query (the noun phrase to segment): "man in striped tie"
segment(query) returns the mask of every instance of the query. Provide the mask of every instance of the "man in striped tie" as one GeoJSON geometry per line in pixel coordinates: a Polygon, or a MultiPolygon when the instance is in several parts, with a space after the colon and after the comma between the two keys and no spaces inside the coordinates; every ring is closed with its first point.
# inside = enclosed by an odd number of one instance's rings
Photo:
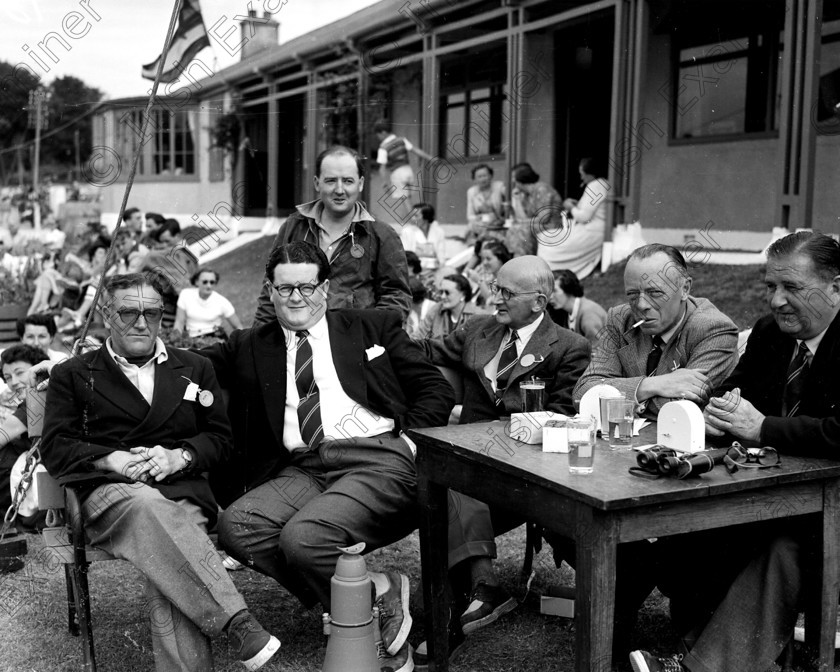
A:
{"type": "MultiPolygon", "coordinates": [[[[498,419],[522,410],[519,382],[535,378],[545,380],[545,410],[574,415],[571,393],[575,383],[589,362],[590,345],[587,339],[554,323],[544,312],[554,286],[553,274],[545,261],[535,256],[521,256],[502,265],[491,288],[495,315],[475,316],[454,332],[443,338],[424,341],[423,345],[434,364],[461,369],[464,375],[464,398],[459,420],[461,424],[498,419]]],[[[450,490],[449,562],[457,603],[463,592],[467,598],[458,623],[453,622],[454,632],[449,654],[454,653],[462,628],[465,635],[493,622],[516,606],[516,602],[501,586],[492,564],[496,554],[495,535],[523,522],[509,520],[495,530],[488,505],[450,490]]],[[[418,647],[417,660],[425,662],[425,648],[418,647]]]]}
{"type": "MultiPolygon", "coordinates": [[[[324,251],[309,242],[295,241],[272,249],[265,271],[276,320],[233,333],[229,341],[203,351],[212,361],[223,387],[230,391],[229,413],[234,431],[234,458],[213,481],[225,510],[219,522],[219,540],[234,558],[276,579],[309,606],[318,601],[329,611],[331,577],[342,548],[364,541],[368,552],[399,540],[416,528],[416,478],[413,443],[402,433],[407,429],[446,424],[455,396],[450,386],[403,329],[399,312],[382,310],[327,310],[330,266],[324,251]]],[[[413,667],[408,637],[410,626],[408,577],[396,572],[371,573],[382,636],[380,657],[382,672],[409,672],[413,667]]]]}
{"type": "MultiPolygon", "coordinates": [[[[744,354],[730,377],[718,388],[704,411],[707,435],[728,442],[734,438],[748,445],[771,446],[783,454],[808,455],[837,459],[840,455],[840,304],[840,243],[828,236],[804,230],[781,238],[769,246],[765,282],[770,314],[756,322],[744,354]]],[[[694,550],[683,545],[681,556],[671,555],[673,563],[690,556],[693,565],[704,570],[690,575],[696,593],[717,596],[717,602],[693,627],[685,642],[688,655],[662,659],[640,650],[630,653],[634,672],[762,672],[772,666],[793,632],[801,600],[803,579],[808,573],[808,526],[797,522],[796,527],[776,525],[762,534],[741,529],[727,537],[695,539],[694,550]],[[717,567],[727,567],[729,580],[721,586],[720,579],[727,574],[708,571],[716,568],[692,552],[713,546],[717,551],[717,567]]]]}

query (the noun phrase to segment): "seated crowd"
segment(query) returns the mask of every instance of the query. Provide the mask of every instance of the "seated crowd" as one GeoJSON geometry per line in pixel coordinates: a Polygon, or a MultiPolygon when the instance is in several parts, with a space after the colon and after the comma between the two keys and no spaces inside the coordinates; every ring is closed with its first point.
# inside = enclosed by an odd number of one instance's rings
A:
{"type": "MultiPolygon", "coordinates": [[[[85,526],[91,543],[131,562],[145,575],[147,596],[167,605],[179,627],[152,634],[157,669],[205,670],[213,667],[209,638],[225,633],[247,669],[257,669],[279,653],[280,643],[257,622],[215,555],[207,556],[208,530],[217,524],[220,545],[235,559],[275,580],[307,606],[330,607],[330,582],[341,547],[364,541],[367,552],[393,543],[417,528],[415,448],[407,429],[498,420],[522,410],[518,382],[533,377],[545,380],[545,410],[572,415],[584,392],[598,384],[609,383],[635,402],[638,415],[654,420],[664,402],[687,398],[703,409],[708,441],[773,446],[783,453],[831,457],[840,442],[840,258],[840,244],[824,235],[801,231],[777,240],[767,250],[766,284],[769,315],[757,323],[739,360],[736,325],[694,287],[687,263],[676,248],[654,243],[633,251],[624,268],[625,303],[605,309],[584,296],[583,284],[570,267],[553,268],[543,254],[511,254],[497,236],[481,241],[481,229],[497,227],[504,193],[491,182],[492,170],[480,168],[470,198],[470,225],[481,267],[464,273],[444,265],[433,208],[422,203],[402,237],[370,214],[361,201],[365,165],[353,150],[336,146],[316,160],[316,200],[299,206],[281,227],[268,256],[253,327],[242,329],[231,303],[215,294],[218,272],[193,267],[189,275],[166,270],[167,256],[148,249],[178,238],[165,221],[146,238],[128,213],[112,274],[85,252],[95,283],[102,282],[103,343],[58,365],[48,351],[57,323],[32,315],[20,329],[22,344],[4,351],[1,365],[9,390],[0,407],[2,469],[9,470],[27,443],[18,400],[36,371],[50,371],[41,455],[50,474],[83,490],[85,526]],[[168,309],[178,330],[205,336],[216,323],[231,334],[189,349],[171,347],[160,336],[168,309]],[[461,404],[438,367],[456,368],[464,381],[461,404]],[[409,269],[402,242],[415,245],[415,268],[409,269]],[[430,287],[438,301],[424,301],[430,287]]],[[[617,564],[615,645],[637,672],[762,672],[773,664],[792,635],[810,562],[808,532],[782,523],[753,532],[696,533],[620,545],[617,564]],[[629,649],[637,610],[655,586],[670,598],[673,623],[683,636],[683,651],[669,659],[629,649]],[[707,571],[680,582],[660,570],[680,557],[694,557],[707,571]]],[[[497,577],[495,536],[525,522],[454,491],[449,493],[449,568],[453,602],[450,649],[517,606],[497,577]]],[[[379,665],[384,672],[427,669],[426,646],[410,647],[409,583],[405,574],[371,567],[372,598],[379,609],[379,665]]],[[[526,207],[546,191],[529,166],[516,174],[526,207]]],[[[545,534],[557,561],[575,562],[575,542],[558,534],[545,534]]],[[[582,161],[581,177],[591,192],[600,185],[594,165],[582,161]]],[[[596,216],[577,203],[569,203],[576,219],[596,216]]],[[[594,260],[589,252],[581,267],[589,274],[594,260]]]]}

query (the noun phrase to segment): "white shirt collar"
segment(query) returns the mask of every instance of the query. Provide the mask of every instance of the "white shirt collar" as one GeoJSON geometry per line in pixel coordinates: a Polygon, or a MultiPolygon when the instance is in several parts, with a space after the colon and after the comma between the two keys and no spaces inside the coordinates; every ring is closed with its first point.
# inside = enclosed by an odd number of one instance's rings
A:
{"type": "MultiPolygon", "coordinates": [[[[544,317],[544,313],[541,313],[533,322],[525,326],[516,329],[518,337],[521,343],[526,343],[537,329],[544,317]]],[[[507,326],[511,329],[510,325],[507,326]]]]}
{"type": "Polygon", "coordinates": [[[798,344],[804,342],[806,346],[810,352],[812,356],[815,355],[820,344],[827,331],[828,327],[815,336],[809,339],[796,339],[798,344]]]}
{"type": "MultiPolygon", "coordinates": [[[[320,340],[327,336],[328,332],[328,328],[325,313],[317,322],[307,329],[310,338],[320,340]]],[[[295,349],[297,342],[297,333],[302,330],[292,331],[281,325],[284,335],[287,350],[295,349]]]]}
{"type": "MultiPolygon", "coordinates": [[[[161,363],[168,360],[168,354],[165,345],[159,337],[155,341],[155,349],[153,355],[149,361],[153,361],[156,363],[161,363]]],[[[115,353],[112,347],[112,338],[109,336],[106,341],[105,345],[108,352],[116,362],[124,366],[137,366],[130,362],[124,357],[115,353]]]]}

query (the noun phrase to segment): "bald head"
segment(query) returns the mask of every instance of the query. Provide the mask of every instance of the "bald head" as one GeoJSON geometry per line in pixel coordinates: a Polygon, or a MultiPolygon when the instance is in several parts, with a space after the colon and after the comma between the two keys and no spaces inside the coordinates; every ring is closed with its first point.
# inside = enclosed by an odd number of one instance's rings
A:
{"type": "Polygon", "coordinates": [[[508,325],[514,329],[523,327],[537,319],[544,312],[548,298],[552,293],[554,281],[552,272],[544,260],[536,256],[528,255],[515,258],[504,264],[498,273],[496,283],[499,290],[492,296],[492,303],[497,308],[496,318],[499,323],[508,325]]]}

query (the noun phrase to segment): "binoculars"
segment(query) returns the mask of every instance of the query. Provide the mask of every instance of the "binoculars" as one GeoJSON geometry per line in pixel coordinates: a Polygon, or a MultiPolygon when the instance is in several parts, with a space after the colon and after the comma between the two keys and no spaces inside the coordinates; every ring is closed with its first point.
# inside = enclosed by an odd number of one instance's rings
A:
{"type": "Polygon", "coordinates": [[[715,465],[723,463],[729,449],[713,449],[695,453],[678,453],[674,450],[660,445],[657,445],[638,453],[637,458],[638,467],[632,471],[640,471],[655,476],[666,476],[684,479],[690,476],[696,476],[711,471],[715,465]]]}

